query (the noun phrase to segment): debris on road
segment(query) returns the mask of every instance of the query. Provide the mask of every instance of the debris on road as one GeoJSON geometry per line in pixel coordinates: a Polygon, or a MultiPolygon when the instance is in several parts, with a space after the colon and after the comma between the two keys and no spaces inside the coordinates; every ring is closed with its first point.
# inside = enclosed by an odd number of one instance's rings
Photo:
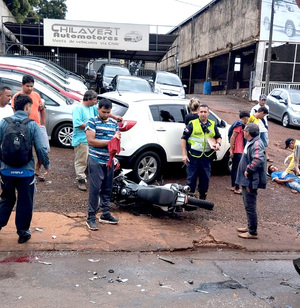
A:
{"type": "Polygon", "coordinates": [[[95,259],[97,260],[93,259],[88,259],[89,262],[91,262],[95,263],[100,262],[100,259],[95,259]]]}
{"type": "Polygon", "coordinates": [[[171,264],[175,264],[175,262],[173,262],[173,261],[169,259],[164,257],[158,256],[158,260],[159,259],[171,264]]]}

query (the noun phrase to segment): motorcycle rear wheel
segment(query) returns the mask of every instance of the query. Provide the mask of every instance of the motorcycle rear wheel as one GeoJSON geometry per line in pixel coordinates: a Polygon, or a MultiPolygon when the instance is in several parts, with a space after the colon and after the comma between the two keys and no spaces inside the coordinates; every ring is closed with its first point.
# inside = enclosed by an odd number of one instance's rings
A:
{"type": "Polygon", "coordinates": [[[214,204],[215,203],[204,200],[198,199],[193,197],[189,197],[188,200],[188,204],[198,206],[196,207],[202,208],[208,210],[213,210],[214,204]]]}

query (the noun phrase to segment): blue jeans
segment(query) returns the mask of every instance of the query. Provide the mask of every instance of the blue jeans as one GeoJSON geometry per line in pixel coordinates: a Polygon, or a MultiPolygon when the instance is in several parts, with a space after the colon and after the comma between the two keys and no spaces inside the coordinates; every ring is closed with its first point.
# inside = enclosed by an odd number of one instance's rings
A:
{"type": "Polygon", "coordinates": [[[107,169],[107,164],[102,164],[93,159],[94,158],[88,157],[89,182],[89,193],[88,216],[87,221],[95,221],[96,215],[100,209],[104,215],[110,212],[110,202],[112,189],[113,179],[113,168],[107,169]]]}
{"type": "Polygon", "coordinates": [[[248,223],[248,232],[252,235],[257,235],[257,226],[258,222],[257,215],[256,207],[257,199],[257,192],[256,188],[255,190],[250,189],[250,191],[247,191],[247,187],[243,186],[242,185],[242,190],[243,200],[246,212],[248,223]]]}
{"type": "Polygon", "coordinates": [[[199,178],[198,191],[201,193],[206,193],[208,190],[209,186],[209,182],[211,171],[211,160],[203,155],[201,158],[196,158],[190,155],[188,155],[190,162],[187,163],[186,171],[187,175],[186,184],[191,187],[191,192],[195,192],[197,182],[197,178],[199,178]]]}
{"type": "Polygon", "coordinates": [[[232,160],[231,180],[231,186],[236,188],[234,189],[238,190],[239,189],[239,185],[235,184],[237,172],[239,163],[241,159],[242,155],[242,153],[234,153],[232,160]]]}
{"type": "Polygon", "coordinates": [[[16,202],[16,215],[15,222],[17,230],[17,234],[22,237],[26,236],[31,235],[31,231],[29,230],[32,218],[35,187],[35,181],[34,176],[26,177],[14,177],[1,175],[2,182],[1,183],[1,190],[2,188],[0,203],[0,227],[6,226],[10,217],[12,211],[16,202]],[[17,191],[18,199],[16,196],[16,190],[17,191]]]}

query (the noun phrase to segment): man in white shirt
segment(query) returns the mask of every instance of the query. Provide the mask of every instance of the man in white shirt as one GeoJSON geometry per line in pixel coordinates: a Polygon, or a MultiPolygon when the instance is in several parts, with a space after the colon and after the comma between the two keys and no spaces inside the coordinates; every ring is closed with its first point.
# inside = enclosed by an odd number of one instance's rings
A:
{"type": "Polygon", "coordinates": [[[11,95],[12,93],[10,88],[6,86],[1,86],[0,89],[0,120],[1,120],[6,117],[12,116],[14,113],[12,107],[8,104],[11,98],[11,95]]]}
{"type": "MultiPolygon", "coordinates": [[[[268,140],[268,118],[267,120],[268,115],[266,115],[261,119],[259,121],[259,127],[260,137],[265,147],[265,151],[266,149],[267,150],[269,138],[268,140]]],[[[259,103],[252,108],[250,114],[255,114],[261,106],[262,107],[266,107],[268,110],[269,112],[269,107],[266,103],[267,96],[265,94],[261,94],[259,98],[259,103]]],[[[268,162],[272,162],[274,161],[270,159],[268,154],[267,151],[266,152],[266,157],[268,162]]]]}

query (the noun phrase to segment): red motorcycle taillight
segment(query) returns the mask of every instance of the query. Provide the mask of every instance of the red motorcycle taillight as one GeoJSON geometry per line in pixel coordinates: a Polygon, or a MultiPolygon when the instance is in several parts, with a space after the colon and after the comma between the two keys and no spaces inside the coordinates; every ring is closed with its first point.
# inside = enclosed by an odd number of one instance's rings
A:
{"type": "Polygon", "coordinates": [[[137,122],[135,121],[122,121],[118,123],[119,126],[119,130],[122,132],[130,130],[137,122]]]}

